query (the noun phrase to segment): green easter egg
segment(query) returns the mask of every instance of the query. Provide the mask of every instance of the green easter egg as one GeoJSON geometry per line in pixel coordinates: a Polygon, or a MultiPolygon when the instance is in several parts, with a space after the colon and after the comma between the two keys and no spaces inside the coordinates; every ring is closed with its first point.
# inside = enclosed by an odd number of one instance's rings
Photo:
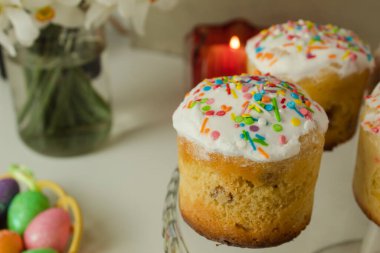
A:
{"type": "Polygon", "coordinates": [[[58,252],[52,249],[34,249],[30,250],[24,251],[21,253],[58,253],[58,252]]]}
{"type": "Polygon", "coordinates": [[[8,211],[8,218],[7,216],[8,228],[12,231],[16,232],[21,235],[22,235],[29,224],[34,218],[36,216],[43,211],[50,207],[48,198],[44,194],[40,192],[34,191],[27,191],[18,194],[12,201],[8,211]]]}

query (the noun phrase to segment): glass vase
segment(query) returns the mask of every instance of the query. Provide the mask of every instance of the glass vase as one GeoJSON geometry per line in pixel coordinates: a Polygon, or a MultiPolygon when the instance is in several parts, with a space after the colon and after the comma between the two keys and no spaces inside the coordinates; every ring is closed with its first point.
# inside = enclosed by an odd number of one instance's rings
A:
{"type": "Polygon", "coordinates": [[[89,31],[82,29],[69,29],[54,25],[49,25],[42,30],[40,35],[33,46],[27,48],[18,46],[16,57],[6,56],[6,67],[8,78],[12,88],[19,133],[23,141],[31,148],[43,154],[54,156],[73,156],[89,152],[96,148],[106,140],[111,128],[112,118],[108,78],[104,66],[104,58],[106,46],[104,37],[101,30],[89,31]]]}

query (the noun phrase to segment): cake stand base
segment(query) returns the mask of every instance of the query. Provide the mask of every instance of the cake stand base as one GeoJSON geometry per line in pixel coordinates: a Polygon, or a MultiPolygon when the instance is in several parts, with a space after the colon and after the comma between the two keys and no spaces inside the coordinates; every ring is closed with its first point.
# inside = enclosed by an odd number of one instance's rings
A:
{"type": "Polygon", "coordinates": [[[362,242],[361,240],[351,240],[353,241],[348,241],[339,243],[334,245],[329,246],[315,252],[316,253],[360,253],[362,242]]]}

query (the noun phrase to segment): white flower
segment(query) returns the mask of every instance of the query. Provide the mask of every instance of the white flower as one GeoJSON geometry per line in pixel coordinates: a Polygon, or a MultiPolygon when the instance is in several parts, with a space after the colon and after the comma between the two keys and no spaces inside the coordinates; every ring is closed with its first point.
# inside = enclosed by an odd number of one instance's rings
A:
{"type": "Polygon", "coordinates": [[[77,28],[84,25],[87,29],[99,27],[116,9],[123,18],[129,19],[137,32],[142,34],[145,21],[150,6],[156,6],[163,9],[167,9],[173,6],[178,0],[0,0],[0,44],[12,55],[16,54],[14,46],[14,38],[22,45],[27,47],[32,45],[38,37],[40,32],[38,28],[43,27],[51,23],[63,26],[64,27],[77,28]]]}
{"type": "Polygon", "coordinates": [[[147,14],[151,5],[154,5],[162,9],[168,9],[174,6],[177,0],[93,0],[88,11],[85,23],[85,27],[89,29],[90,28],[96,27],[103,23],[112,13],[114,10],[118,10],[119,14],[126,19],[130,19],[132,24],[137,32],[140,34],[144,34],[144,26],[147,14]]]}
{"type": "Polygon", "coordinates": [[[81,0],[21,0],[26,9],[33,13],[33,15],[37,23],[43,26],[52,23],[66,27],[74,28],[79,27],[83,25],[85,19],[85,15],[84,11],[80,7],[81,0]]]}
{"type": "Polygon", "coordinates": [[[10,37],[10,32],[13,32],[16,39],[21,44],[25,46],[31,46],[39,34],[39,30],[38,30],[29,14],[24,10],[21,4],[20,0],[0,0],[0,43],[13,57],[16,53],[12,40],[10,37]]]}
{"type": "Polygon", "coordinates": [[[87,12],[85,22],[85,27],[88,29],[99,27],[114,11],[117,7],[117,0],[93,0],[90,4],[89,10],[87,12]]]}

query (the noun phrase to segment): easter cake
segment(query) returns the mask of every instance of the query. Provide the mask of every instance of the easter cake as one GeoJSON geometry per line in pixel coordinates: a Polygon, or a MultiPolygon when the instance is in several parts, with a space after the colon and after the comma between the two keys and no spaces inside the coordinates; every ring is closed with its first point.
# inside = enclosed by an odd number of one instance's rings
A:
{"type": "Polygon", "coordinates": [[[375,63],[370,50],[354,32],[332,25],[319,25],[309,21],[299,20],[276,25],[264,30],[247,42],[246,50],[248,57],[248,73],[268,73],[284,80],[295,83],[305,89],[308,94],[324,108],[329,118],[329,128],[326,134],[325,149],[330,150],[337,145],[350,139],[355,133],[361,101],[365,90],[369,84],[375,63]]]}
{"type": "Polygon", "coordinates": [[[293,239],[309,224],[312,211],[314,190],[319,170],[324,141],[324,134],[327,129],[328,119],[323,109],[313,101],[297,86],[270,76],[242,75],[238,76],[207,79],[196,86],[185,98],[173,115],[173,124],[178,136],[180,182],[179,189],[179,207],[184,220],[197,232],[209,239],[230,245],[253,248],[275,246],[293,239]]]}
{"type": "Polygon", "coordinates": [[[362,121],[360,127],[359,141],[356,166],[353,183],[353,188],[355,197],[359,205],[366,215],[374,222],[380,225],[380,143],[380,84],[378,84],[372,94],[366,97],[364,109],[362,115],[362,121]]]}

